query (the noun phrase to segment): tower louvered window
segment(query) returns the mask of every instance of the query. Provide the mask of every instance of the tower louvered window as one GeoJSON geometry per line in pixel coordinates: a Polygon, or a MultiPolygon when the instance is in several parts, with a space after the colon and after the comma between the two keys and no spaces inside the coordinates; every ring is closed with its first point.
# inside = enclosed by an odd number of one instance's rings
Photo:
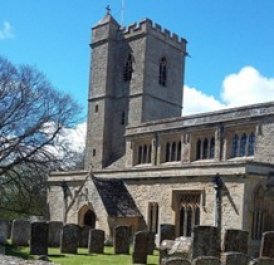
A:
{"type": "Polygon", "coordinates": [[[131,54],[129,54],[126,62],[124,66],[123,73],[123,80],[126,82],[130,81],[132,79],[133,67],[133,59],[131,54]]]}
{"type": "Polygon", "coordinates": [[[167,61],[165,57],[164,56],[161,60],[159,67],[159,84],[163,86],[166,86],[167,84],[167,61]]]}

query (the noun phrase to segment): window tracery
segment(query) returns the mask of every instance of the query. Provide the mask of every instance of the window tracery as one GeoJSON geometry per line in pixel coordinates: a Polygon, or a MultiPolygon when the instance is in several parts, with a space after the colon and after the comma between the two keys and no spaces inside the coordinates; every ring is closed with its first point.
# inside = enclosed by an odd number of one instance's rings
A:
{"type": "Polygon", "coordinates": [[[199,225],[200,223],[200,200],[201,194],[196,192],[190,192],[185,194],[184,193],[181,197],[180,204],[180,236],[184,236],[189,237],[191,236],[191,232],[194,225],[199,225]]]}

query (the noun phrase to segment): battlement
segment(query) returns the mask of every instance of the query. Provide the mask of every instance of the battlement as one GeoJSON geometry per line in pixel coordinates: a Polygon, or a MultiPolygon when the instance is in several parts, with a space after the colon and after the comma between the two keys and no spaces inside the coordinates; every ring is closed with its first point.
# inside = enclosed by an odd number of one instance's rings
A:
{"type": "Polygon", "coordinates": [[[154,24],[152,20],[146,18],[137,23],[136,22],[127,26],[127,27],[122,28],[122,35],[125,39],[126,38],[134,37],[140,34],[146,34],[150,33],[156,37],[163,39],[168,40],[174,43],[185,46],[187,42],[185,38],[179,38],[178,34],[172,33],[166,29],[162,28],[159,24],[155,23],[154,24]]]}

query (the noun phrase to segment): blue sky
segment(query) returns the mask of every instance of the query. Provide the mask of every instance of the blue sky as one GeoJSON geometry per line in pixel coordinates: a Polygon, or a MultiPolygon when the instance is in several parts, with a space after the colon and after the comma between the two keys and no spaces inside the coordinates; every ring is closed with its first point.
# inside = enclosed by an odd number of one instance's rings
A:
{"type": "MultiPolygon", "coordinates": [[[[274,0],[175,0],[171,1],[163,0],[125,0],[124,25],[138,21],[146,17],[188,40],[188,51],[191,57],[187,59],[185,78],[185,105],[190,104],[194,111],[208,111],[227,106],[235,106],[243,103],[254,103],[255,101],[274,100],[274,0]],[[204,109],[199,109],[201,102],[205,102],[204,109]]],[[[83,106],[86,114],[89,71],[90,50],[89,45],[91,27],[97,23],[106,13],[105,6],[110,5],[112,14],[119,23],[121,19],[121,12],[122,0],[0,0],[0,54],[15,63],[24,63],[33,65],[45,73],[50,80],[57,88],[70,94],[83,106]]]]}

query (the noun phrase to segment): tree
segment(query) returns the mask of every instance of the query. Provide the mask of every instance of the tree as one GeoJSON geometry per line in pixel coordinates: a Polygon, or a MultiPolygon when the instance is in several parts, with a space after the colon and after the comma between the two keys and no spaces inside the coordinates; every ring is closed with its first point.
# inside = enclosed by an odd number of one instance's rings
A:
{"type": "Polygon", "coordinates": [[[79,121],[79,114],[81,110],[79,106],[71,97],[56,90],[42,73],[33,67],[26,65],[15,66],[3,57],[0,57],[0,182],[1,186],[0,191],[1,195],[0,202],[0,213],[4,211],[20,214],[30,214],[36,211],[34,204],[40,200],[34,196],[38,196],[40,191],[44,189],[44,179],[50,170],[59,168],[63,158],[58,155],[58,153],[52,151],[56,140],[64,128],[74,127],[79,121]]]}

